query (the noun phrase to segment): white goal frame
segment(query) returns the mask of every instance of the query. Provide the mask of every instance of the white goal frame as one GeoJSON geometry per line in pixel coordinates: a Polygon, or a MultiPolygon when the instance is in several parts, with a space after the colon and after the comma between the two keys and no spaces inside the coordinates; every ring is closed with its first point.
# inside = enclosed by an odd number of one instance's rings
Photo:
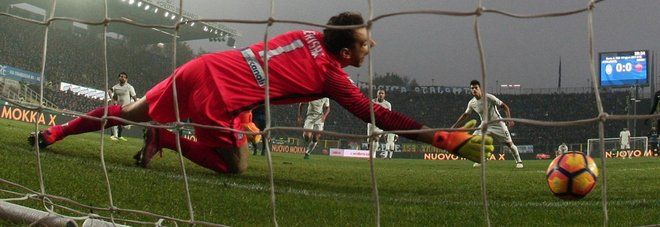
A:
{"type": "MultiPolygon", "coordinates": [[[[641,137],[630,137],[630,143],[631,147],[630,150],[639,149],[634,146],[636,140],[637,141],[641,141],[643,148],[642,152],[644,152],[648,151],[648,138],[644,136],[639,136],[641,137]]],[[[614,147],[616,151],[622,150],[620,148],[620,141],[619,143],[620,138],[616,137],[617,138],[604,138],[605,145],[606,144],[610,143],[615,143],[614,147]]],[[[599,140],[598,138],[587,139],[587,145],[586,154],[590,156],[590,155],[592,148],[592,143],[595,144],[600,141],[599,140]]],[[[607,147],[605,147],[605,151],[612,150],[607,147]]],[[[592,149],[599,149],[599,147],[595,147],[592,149]]]]}

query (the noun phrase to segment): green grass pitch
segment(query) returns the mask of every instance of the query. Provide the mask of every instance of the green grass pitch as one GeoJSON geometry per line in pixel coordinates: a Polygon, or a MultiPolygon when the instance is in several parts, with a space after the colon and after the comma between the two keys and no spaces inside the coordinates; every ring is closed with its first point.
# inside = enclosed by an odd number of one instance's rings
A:
{"type": "MultiPolygon", "coordinates": [[[[485,226],[479,168],[473,168],[469,161],[433,161],[396,159],[375,161],[381,209],[381,225],[387,226],[485,226]]],[[[316,155],[305,161],[301,155],[274,153],[273,158],[277,205],[276,210],[278,223],[283,226],[374,226],[375,218],[368,160],[316,155]]],[[[526,161],[524,169],[515,169],[512,161],[489,162],[487,172],[487,188],[491,223],[495,226],[602,226],[604,214],[601,202],[602,178],[593,192],[580,201],[562,201],[552,196],[545,182],[545,171],[550,160],[526,161]]],[[[163,157],[156,156],[148,169],[135,167],[131,157],[141,146],[141,140],[131,139],[127,142],[110,141],[106,135],[104,152],[115,206],[126,209],[142,210],[183,219],[189,219],[182,176],[177,154],[166,150],[163,157]]],[[[236,226],[271,226],[270,189],[267,160],[261,156],[251,156],[249,171],[240,175],[220,175],[185,160],[190,186],[190,191],[196,220],[236,226]]],[[[104,207],[109,206],[109,198],[100,158],[100,132],[70,137],[42,151],[41,160],[46,193],[66,197],[83,204],[104,207]]],[[[630,160],[608,159],[607,169],[609,226],[630,226],[660,224],[660,158],[639,158],[630,160]]],[[[27,145],[26,138],[35,125],[0,119],[0,178],[17,183],[39,192],[39,185],[35,152],[27,145]]],[[[5,191],[28,193],[22,189],[0,183],[0,199],[20,197],[5,191]]],[[[114,217],[119,218],[156,222],[156,218],[117,212],[114,217]]],[[[44,210],[41,202],[29,200],[14,203],[44,210]]],[[[65,204],[84,213],[89,211],[71,204],[65,204]]],[[[603,176],[600,160],[595,159],[603,176]]],[[[93,211],[106,217],[108,212],[93,211]]],[[[0,225],[13,225],[1,220],[0,225]]],[[[66,214],[72,214],[61,209],[55,209],[66,214]]]]}

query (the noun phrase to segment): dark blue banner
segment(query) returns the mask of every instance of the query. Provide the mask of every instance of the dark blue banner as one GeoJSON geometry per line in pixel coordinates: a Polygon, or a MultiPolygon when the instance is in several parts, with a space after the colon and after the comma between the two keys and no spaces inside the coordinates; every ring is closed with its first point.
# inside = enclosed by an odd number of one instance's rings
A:
{"type": "Polygon", "coordinates": [[[6,65],[0,65],[0,76],[12,79],[14,80],[32,84],[36,84],[40,83],[40,74],[20,69],[16,68],[6,65]]]}

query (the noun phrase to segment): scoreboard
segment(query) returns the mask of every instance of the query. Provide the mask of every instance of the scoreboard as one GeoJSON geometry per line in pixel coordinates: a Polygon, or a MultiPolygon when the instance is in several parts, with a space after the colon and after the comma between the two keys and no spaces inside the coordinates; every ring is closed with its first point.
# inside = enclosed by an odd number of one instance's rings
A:
{"type": "Polygon", "coordinates": [[[649,73],[648,69],[649,63],[648,55],[649,55],[647,50],[637,50],[635,51],[609,52],[599,53],[600,71],[599,69],[600,85],[602,87],[612,87],[639,86],[647,86],[649,83],[649,73]]]}

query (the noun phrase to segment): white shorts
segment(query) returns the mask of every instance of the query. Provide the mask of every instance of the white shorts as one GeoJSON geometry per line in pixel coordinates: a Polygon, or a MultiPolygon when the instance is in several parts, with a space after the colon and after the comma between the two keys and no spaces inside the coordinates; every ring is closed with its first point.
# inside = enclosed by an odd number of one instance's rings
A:
{"type": "Polygon", "coordinates": [[[122,126],[113,126],[113,128],[116,128],[121,127],[128,130],[129,129],[131,129],[132,125],[124,125],[122,126]]]}
{"type": "Polygon", "coordinates": [[[389,142],[385,144],[385,150],[390,151],[394,151],[396,146],[395,147],[395,143],[393,142],[389,142]]]}
{"type": "Polygon", "coordinates": [[[304,125],[304,129],[310,129],[315,130],[322,131],[324,127],[324,122],[323,122],[321,117],[316,118],[314,117],[307,117],[305,120],[304,125]]]}
{"type": "Polygon", "coordinates": [[[387,133],[389,134],[386,134],[386,142],[389,143],[394,143],[395,141],[395,137],[396,135],[391,133],[387,133]]]}
{"type": "MultiPolygon", "coordinates": [[[[495,141],[496,141],[500,143],[506,143],[508,142],[513,143],[512,138],[507,126],[504,122],[499,122],[498,124],[490,125],[487,129],[487,135],[493,137],[495,143],[495,141]]],[[[474,131],[473,135],[481,135],[481,130],[477,130],[475,131],[474,131]]]]}
{"type": "Polygon", "coordinates": [[[620,149],[624,150],[622,149],[630,149],[630,144],[628,143],[621,143],[620,148],[620,149]]]}

